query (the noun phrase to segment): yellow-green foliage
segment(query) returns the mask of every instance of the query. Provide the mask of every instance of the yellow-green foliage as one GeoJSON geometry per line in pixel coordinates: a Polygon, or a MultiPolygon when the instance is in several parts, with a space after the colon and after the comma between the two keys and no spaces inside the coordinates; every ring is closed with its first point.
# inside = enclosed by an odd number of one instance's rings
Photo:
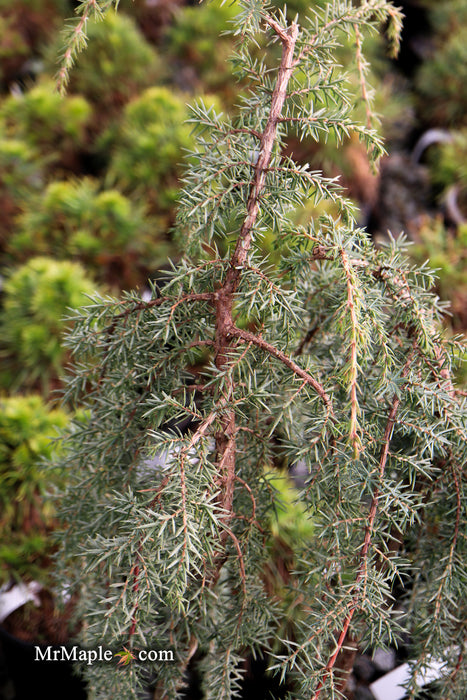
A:
{"type": "Polygon", "coordinates": [[[271,519],[271,531],[274,536],[279,537],[284,541],[294,550],[299,549],[301,544],[312,538],[315,528],[315,522],[303,501],[299,496],[299,491],[295,488],[292,480],[287,476],[271,472],[267,477],[268,484],[277,492],[277,504],[271,519]]]}
{"type": "Polygon", "coordinates": [[[107,145],[113,137],[114,141],[109,169],[110,183],[119,185],[125,192],[135,192],[146,196],[149,204],[156,211],[164,210],[173,206],[178,190],[178,174],[187,150],[193,147],[190,125],[184,123],[188,117],[186,100],[167,88],[161,87],[153,87],[145,91],[136,99],[125,107],[119,131],[107,134],[106,139],[107,145]]]}
{"type": "Polygon", "coordinates": [[[53,440],[68,423],[68,417],[62,410],[50,409],[38,395],[0,398],[0,581],[12,575],[31,576],[40,575],[36,569],[40,564],[40,559],[51,549],[46,540],[47,532],[53,524],[54,508],[48,494],[60,478],[57,470],[44,470],[42,460],[50,461],[57,446],[53,440]]]}
{"type": "Polygon", "coordinates": [[[62,337],[67,325],[65,317],[70,315],[71,310],[86,304],[87,296],[93,293],[95,287],[79,264],[66,261],[57,261],[44,257],[34,258],[14,271],[4,284],[4,302],[0,320],[0,347],[4,370],[0,376],[2,385],[10,388],[35,386],[40,381],[45,391],[51,381],[61,374],[66,357],[66,351],[62,344],[62,337]]]}
{"type": "MultiPolygon", "coordinates": [[[[156,51],[146,40],[130,16],[118,15],[111,11],[101,22],[90,22],[87,27],[88,43],[87,50],[80,55],[79,60],[71,73],[69,91],[83,95],[99,110],[99,123],[107,121],[109,116],[144,88],[161,79],[165,72],[162,61],[156,51]]],[[[56,45],[50,50],[54,65],[59,51],[56,45]]]]}
{"type": "Polygon", "coordinates": [[[64,99],[55,91],[53,81],[45,80],[20,95],[12,95],[5,99],[0,107],[0,121],[3,125],[3,132],[10,137],[22,139],[32,146],[38,148],[42,155],[48,159],[54,161],[74,150],[81,148],[85,145],[87,129],[90,121],[92,110],[86,99],[82,96],[68,96],[64,99]]]}
{"type": "Polygon", "coordinates": [[[60,259],[69,258],[78,259],[92,271],[95,277],[110,284],[117,282],[122,288],[136,283],[138,266],[156,266],[165,260],[169,252],[168,244],[157,236],[156,222],[150,221],[145,215],[143,209],[115,189],[99,191],[99,182],[86,178],[79,181],[60,181],[50,183],[38,199],[33,200],[19,221],[18,228],[11,240],[10,252],[20,259],[26,259],[33,255],[49,255],[60,259]]]}

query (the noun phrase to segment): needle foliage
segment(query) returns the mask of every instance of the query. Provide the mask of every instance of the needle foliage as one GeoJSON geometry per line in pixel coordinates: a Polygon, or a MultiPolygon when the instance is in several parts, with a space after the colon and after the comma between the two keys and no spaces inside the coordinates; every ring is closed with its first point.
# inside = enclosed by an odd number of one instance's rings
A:
{"type": "MultiPolygon", "coordinates": [[[[451,382],[451,368],[462,348],[459,341],[447,340],[441,330],[442,305],[432,291],[434,275],[426,265],[415,269],[407,262],[401,237],[379,250],[355,223],[353,208],[336,182],[294,161],[284,148],[289,134],[320,140],[360,136],[375,160],[383,150],[372,124],[362,47],[365,32],[385,29],[396,45],[402,17],[386,0],[335,0],[292,22],[260,0],[239,0],[237,17],[230,28],[238,44],[232,63],[243,87],[241,102],[233,117],[198,103],[190,111],[197,141],[183,181],[175,233],[186,253],[145,301],[135,291],[120,298],[98,297],[76,313],[67,343],[75,361],[63,399],[86,410],[87,419],[74,424],[65,440],[60,462],[68,471],[67,489],[61,496],[62,532],[58,566],[71,590],[78,592],[83,644],[172,650],[174,662],[93,666],[87,670],[91,698],[136,698],[142,688],[152,687],[156,698],[181,698],[188,668],[197,670],[205,699],[239,697],[247,654],[267,654],[272,670],[293,698],[339,698],[346,692],[349,650],[396,643],[405,629],[412,635],[414,666],[407,697],[415,698],[420,691],[417,680],[432,657],[445,663],[438,696],[458,700],[466,686],[464,653],[466,629],[466,398],[451,382]],[[308,476],[294,507],[303,527],[278,585],[270,585],[272,546],[293,493],[277,486],[277,463],[306,467],[308,476]],[[334,55],[342,42],[354,43],[361,95],[352,94],[334,55]],[[293,213],[305,203],[331,202],[334,215],[316,216],[305,227],[293,224],[293,213]],[[262,246],[265,235],[272,240],[280,263],[272,266],[262,246]],[[367,101],[368,125],[354,119],[355,102],[367,101]]],[[[113,3],[85,0],[80,6],[60,80],[85,39],[80,34],[91,15],[108,9],[113,3]]]]}

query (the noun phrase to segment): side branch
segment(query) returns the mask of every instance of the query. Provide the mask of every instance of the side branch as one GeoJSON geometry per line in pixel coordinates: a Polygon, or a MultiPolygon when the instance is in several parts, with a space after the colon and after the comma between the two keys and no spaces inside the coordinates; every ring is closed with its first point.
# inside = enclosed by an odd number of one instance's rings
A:
{"type": "MultiPolygon", "coordinates": [[[[348,611],[345,619],[335,648],[325,667],[322,677],[311,699],[318,700],[327,677],[331,674],[340,653],[344,645],[353,616],[359,605],[362,595],[362,590],[360,586],[363,580],[363,591],[365,591],[365,582],[367,578],[368,557],[378,506],[381,488],[377,487],[373,495],[367,522],[364,539],[360,554],[360,562],[357,575],[353,587],[353,597],[348,607],[348,611]]],[[[385,429],[382,448],[379,461],[379,478],[381,483],[385,470],[393,431],[400,402],[398,397],[394,396],[385,429]]]]}
{"type": "Polygon", "coordinates": [[[264,18],[265,22],[269,25],[280,38],[282,42],[286,45],[290,42],[291,36],[274,18],[269,15],[265,15],[264,18]]]}
{"type": "Polygon", "coordinates": [[[66,49],[62,59],[62,66],[58,74],[56,81],[56,90],[62,95],[64,95],[68,79],[69,72],[73,64],[74,55],[80,50],[80,42],[85,41],[85,30],[91,11],[96,12],[96,0],[88,0],[88,3],[84,6],[81,17],[73,32],[70,42],[66,49]]]}
{"type": "MultiPolygon", "coordinates": [[[[131,620],[131,625],[128,637],[128,645],[130,649],[132,645],[132,639],[136,631],[137,623],[137,613],[139,606],[139,602],[137,599],[133,612],[131,620]]],[[[129,575],[133,574],[133,583],[132,592],[137,595],[140,583],[139,578],[140,568],[139,564],[135,562],[132,567],[129,575]]],[[[150,508],[153,509],[160,498],[169,480],[168,476],[166,475],[157,489],[155,495],[150,504],[150,508]]],[[[137,558],[141,561],[141,553],[143,542],[143,536],[140,536],[136,554],[137,558]]],[[[126,590],[128,584],[128,580],[127,578],[121,598],[126,590]]]]}
{"type": "MultiPolygon", "coordinates": [[[[379,485],[374,491],[367,520],[364,539],[360,552],[358,571],[352,590],[352,598],[348,606],[348,611],[341,630],[335,649],[324,670],[323,675],[313,695],[311,700],[318,700],[327,677],[331,674],[340,653],[344,645],[353,616],[366,592],[366,583],[368,576],[368,558],[379,502],[381,490],[379,485]]],[[[398,396],[394,394],[383,437],[383,442],[378,465],[378,472],[379,482],[381,485],[383,479],[389,454],[389,450],[400,402],[398,396]]],[[[405,365],[402,376],[406,376],[413,356],[412,351],[405,365]]]]}
{"type": "Polygon", "coordinates": [[[330,415],[334,418],[334,413],[330,396],[326,392],[323,386],[306,371],[295,362],[286,354],[263,339],[251,332],[240,329],[233,325],[229,330],[230,335],[239,339],[245,342],[250,343],[255,345],[282,362],[285,365],[295,374],[301,378],[314,389],[321,398],[327,407],[330,415]]]}
{"type": "Polygon", "coordinates": [[[151,308],[158,307],[168,302],[173,302],[173,309],[181,303],[193,301],[204,301],[213,302],[214,298],[214,293],[190,293],[177,298],[167,296],[161,297],[147,301],[136,302],[131,308],[126,309],[114,317],[111,324],[104,329],[103,330],[104,333],[113,333],[116,327],[118,321],[127,317],[134,313],[146,310],[151,308]]]}
{"type": "Polygon", "coordinates": [[[190,301],[213,301],[214,296],[213,293],[205,292],[207,293],[190,293],[177,298],[167,296],[161,297],[147,301],[136,302],[132,308],[118,314],[115,318],[115,321],[138,311],[160,306],[167,302],[174,302],[174,305],[190,301]]]}
{"type": "Polygon", "coordinates": [[[357,349],[358,323],[356,309],[354,287],[352,270],[345,250],[342,248],[340,252],[342,260],[342,264],[345,272],[347,288],[347,301],[346,306],[348,310],[350,318],[350,331],[351,329],[349,364],[349,390],[351,407],[350,430],[349,438],[354,450],[354,458],[357,459],[362,449],[361,442],[359,435],[359,425],[358,421],[359,409],[357,390],[358,388],[358,353],[357,349]]]}

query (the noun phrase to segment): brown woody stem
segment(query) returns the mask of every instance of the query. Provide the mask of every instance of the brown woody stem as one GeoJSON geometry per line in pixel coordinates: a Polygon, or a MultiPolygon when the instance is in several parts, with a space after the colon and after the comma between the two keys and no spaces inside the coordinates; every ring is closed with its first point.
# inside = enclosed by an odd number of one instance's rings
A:
{"type": "MultiPolygon", "coordinates": [[[[215,365],[220,370],[225,370],[229,367],[236,340],[232,333],[234,296],[237,291],[242,273],[246,265],[252,241],[252,234],[258,218],[260,197],[263,192],[277,134],[277,130],[287,93],[287,86],[293,71],[293,57],[298,34],[298,25],[294,23],[288,28],[283,27],[270,17],[264,19],[282,41],[282,54],[275,87],[272,94],[270,113],[263,133],[259,135],[259,153],[247,203],[246,212],[224,282],[214,295],[214,302],[216,318],[215,343],[215,365]]],[[[234,386],[232,378],[227,376],[218,403],[222,416],[218,430],[215,436],[216,444],[217,462],[219,467],[219,502],[226,512],[225,521],[232,515],[233,494],[235,479],[236,425],[235,410],[229,406],[233,396],[234,386]]]]}

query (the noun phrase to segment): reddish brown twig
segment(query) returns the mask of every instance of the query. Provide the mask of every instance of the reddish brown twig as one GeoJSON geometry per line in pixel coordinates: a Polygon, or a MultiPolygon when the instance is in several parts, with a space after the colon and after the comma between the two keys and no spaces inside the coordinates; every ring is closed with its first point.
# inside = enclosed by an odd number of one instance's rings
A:
{"type": "MultiPolygon", "coordinates": [[[[364,540],[360,551],[359,564],[356,578],[352,588],[352,597],[350,602],[347,606],[347,612],[334,651],[323,670],[323,674],[316,688],[311,700],[318,700],[327,678],[332,672],[347,636],[352,619],[361,601],[366,595],[366,583],[368,576],[368,556],[381,493],[379,485],[374,491],[367,519],[364,540]]],[[[390,445],[395,424],[397,412],[400,404],[400,399],[394,394],[383,437],[383,444],[378,464],[379,483],[382,484],[389,452],[390,445]]],[[[404,378],[407,374],[414,355],[415,345],[408,358],[402,373],[404,378]]]]}
{"type": "Polygon", "coordinates": [[[295,374],[311,386],[321,398],[327,407],[330,415],[334,417],[334,413],[330,396],[326,392],[323,386],[306,371],[295,362],[285,353],[255,334],[232,325],[230,329],[230,335],[255,345],[282,362],[295,374]]]}
{"type": "MultiPolygon", "coordinates": [[[[380,496],[380,490],[377,486],[373,495],[367,520],[363,545],[360,551],[360,562],[353,589],[355,591],[333,653],[329,659],[323,672],[323,676],[319,682],[311,700],[317,700],[320,695],[327,677],[331,674],[339,654],[344,644],[354,613],[358,608],[360,599],[365,595],[365,582],[367,578],[368,555],[380,496]],[[360,584],[364,581],[363,594],[360,590],[360,584]]],[[[381,483],[384,475],[391,440],[397,412],[400,404],[400,399],[394,395],[384,434],[383,445],[379,461],[379,478],[381,483]]]]}
{"type": "MultiPolygon", "coordinates": [[[[260,197],[264,189],[277,133],[277,129],[286,97],[288,83],[294,70],[293,56],[298,35],[298,26],[294,23],[288,28],[281,27],[273,18],[268,16],[264,19],[279,37],[282,43],[282,54],[276,82],[271,98],[270,112],[263,133],[259,135],[259,152],[249,193],[245,215],[223,284],[215,294],[214,302],[216,319],[215,336],[215,363],[220,372],[230,368],[232,355],[236,341],[231,332],[233,325],[233,310],[234,296],[237,291],[242,273],[246,268],[252,240],[252,234],[258,217],[260,197]]],[[[235,410],[230,406],[234,392],[234,382],[231,376],[227,376],[223,386],[222,394],[217,401],[221,415],[220,426],[215,436],[219,478],[222,488],[219,492],[219,501],[226,514],[225,520],[228,521],[232,510],[235,475],[236,437],[236,421],[235,410]]],[[[220,556],[215,568],[213,582],[217,579],[224,558],[220,556]]]]}

